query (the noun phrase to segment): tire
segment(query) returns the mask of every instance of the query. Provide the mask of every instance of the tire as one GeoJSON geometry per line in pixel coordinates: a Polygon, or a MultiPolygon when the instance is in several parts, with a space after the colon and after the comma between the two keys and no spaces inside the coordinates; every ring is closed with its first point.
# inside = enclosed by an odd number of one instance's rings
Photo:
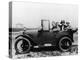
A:
{"type": "Polygon", "coordinates": [[[29,39],[22,37],[20,37],[16,39],[15,46],[16,53],[23,54],[28,53],[29,52],[31,48],[31,44],[29,40],[29,39]]]}
{"type": "Polygon", "coordinates": [[[72,45],[72,41],[70,37],[65,36],[61,38],[60,39],[58,45],[58,46],[60,50],[60,51],[65,52],[70,50],[72,45]]]}

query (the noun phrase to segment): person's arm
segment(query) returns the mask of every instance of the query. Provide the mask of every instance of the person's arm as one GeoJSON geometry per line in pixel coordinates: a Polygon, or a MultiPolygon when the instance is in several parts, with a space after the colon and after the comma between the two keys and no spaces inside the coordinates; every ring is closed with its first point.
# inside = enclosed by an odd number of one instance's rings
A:
{"type": "Polygon", "coordinates": [[[67,26],[66,25],[65,30],[72,29],[72,27],[71,26],[67,26]]]}
{"type": "Polygon", "coordinates": [[[59,31],[61,29],[58,27],[54,27],[53,31],[59,31]]]}
{"type": "Polygon", "coordinates": [[[78,31],[78,28],[74,29],[72,29],[73,34],[74,33],[78,31]]]}

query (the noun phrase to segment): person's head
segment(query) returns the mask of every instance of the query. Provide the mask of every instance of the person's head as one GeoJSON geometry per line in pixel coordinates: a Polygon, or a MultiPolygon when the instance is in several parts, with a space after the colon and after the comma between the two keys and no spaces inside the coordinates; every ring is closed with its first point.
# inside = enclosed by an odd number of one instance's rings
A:
{"type": "Polygon", "coordinates": [[[65,24],[65,20],[61,20],[60,24],[61,23],[63,26],[65,24]]]}
{"type": "Polygon", "coordinates": [[[69,26],[70,24],[70,22],[66,22],[66,25],[69,26]]]}

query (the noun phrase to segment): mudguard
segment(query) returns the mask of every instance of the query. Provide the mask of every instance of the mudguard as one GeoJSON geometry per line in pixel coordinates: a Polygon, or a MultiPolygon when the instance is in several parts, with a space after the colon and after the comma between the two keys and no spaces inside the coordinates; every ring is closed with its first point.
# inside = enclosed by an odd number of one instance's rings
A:
{"type": "Polygon", "coordinates": [[[29,39],[29,41],[30,41],[32,45],[36,45],[36,43],[34,43],[32,38],[28,35],[20,35],[15,38],[16,39],[21,36],[25,38],[29,39]]]}

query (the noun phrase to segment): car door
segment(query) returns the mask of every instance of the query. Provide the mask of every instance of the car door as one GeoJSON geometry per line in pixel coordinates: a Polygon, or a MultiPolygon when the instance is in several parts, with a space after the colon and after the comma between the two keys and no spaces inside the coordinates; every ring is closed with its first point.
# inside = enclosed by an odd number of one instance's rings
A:
{"type": "Polygon", "coordinates": [[[54,42],[56,38],[55,39],[56,35],[56,32],[50,31],[52,32],[48,31],[42,31],[44,32],[39,32],[38,35],[38,43],[41,44],[50,44],[54,42]]]}

